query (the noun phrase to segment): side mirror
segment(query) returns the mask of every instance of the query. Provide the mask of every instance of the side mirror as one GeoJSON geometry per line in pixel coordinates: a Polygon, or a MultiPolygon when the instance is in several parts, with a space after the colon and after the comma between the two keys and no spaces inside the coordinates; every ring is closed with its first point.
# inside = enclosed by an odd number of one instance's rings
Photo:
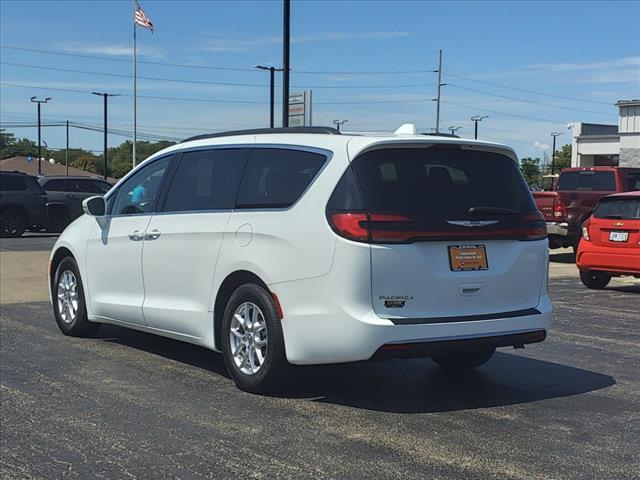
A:
{"type": "Polygon", "coordinates": [[[94,196],[83,200],[82,204],[84,212],[88,215],[96,217],[101,217],[105,215],[106,211],[106,203],[105,199],[101,196],[94,196]]]}

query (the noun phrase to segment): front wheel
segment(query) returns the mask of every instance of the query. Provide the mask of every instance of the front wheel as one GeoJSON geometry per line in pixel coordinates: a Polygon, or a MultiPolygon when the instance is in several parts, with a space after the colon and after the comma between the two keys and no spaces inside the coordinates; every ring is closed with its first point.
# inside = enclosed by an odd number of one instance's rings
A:
{"type": "Polygon", "coordinates": [[[60,262],[55,274],[52,286],[53,306],[55,318],[59,328],[65,335],[82,337],[86,336],[90,336],[99,328],[100,324],[91,322],[87,318],[84,291],[78,267],[73,257],[66,257],[60,262]]]}
{"type": "Polygon", "coordinates": [[[606,274],[607,273],[585,270],[580,270],[580,278],[582,282],[587,288],[594,289],[602,289],[606,287],[611,280],[611,276],[606,274]]]}
{"type": "Polygon", "coordinates": [[[5,237],[20,237],[25,232],[26,226],[26,219],[24,215],[20,210],[13,208],[8,208],[0,213],[0,236],[5,237]]]}
{"type": "Polygon", "coordinates": [[[454,371],[461,371],[473,369],[489,361],[495,351],[495,347],[487,350],[452,354],[432,357],[432,360],[444,369],[454,371]]]}
{"type": "Polygon", "coordinates": [[[267,393],[275,390],[284,383],[289,365],[286,359],[282,329],[277,309],[271,296],[264,288],[255,284],[246,284],[241,286],[231,295],[224,312],[221,335],[223,357],[227,368],[233,380],[240,389],[254,393],[267,393]]]}

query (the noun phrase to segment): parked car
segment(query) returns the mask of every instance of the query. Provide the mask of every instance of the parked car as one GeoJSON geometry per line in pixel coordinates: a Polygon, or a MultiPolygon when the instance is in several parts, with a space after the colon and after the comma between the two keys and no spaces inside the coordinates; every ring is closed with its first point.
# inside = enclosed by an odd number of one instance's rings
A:
{"type": "Polygon", "coordinates": [[[347,362],[402,356],[430,356],[442,367],[453,370],[477,367],[490,359],[497,347],[519,347],[544,340],[551,320],[551,304],[547,292],[548,256],[545,224],[521,174],[512,148],[478,141],[416,134],[413,126],[405,124],[398,133],[381,136],[348,135],[329,128],[314,127],[236,132],[195,137],[153,155],[133,170],[104,196],[84,200],[86,214],[66,228],[52,250],[49,274],[53,309],[58,326],[66,335],[89,335],[102,323],[111,323],[193,343],[222,353],[231,376],[240,388],[254,392],[271,391],[287,379],[287,366],[347,362]]]}
{"type": "Polygon", "coordinates": [[[589,288],[600,289],[606,287],[612,277],[628,275],[640,278],[640,191],[607,196],[601,199],[590,218],[582,227],[582,237],[578,249],[576,261],[583,284],[589,288]]]}
{"type": "Polygon", "coordinates": [[[47,193],[48,198],[47,205],[49,221],[47,227],[50,231],[57,232],[61,232],[70,223],[78,217],[83,214],[82,203],[84,199],[97,195],[104,195],[112,186],[102,179],[82,176],[48,176],[46,177],[39,177],[38,181],[47,193]]]}
{"type": "Polygon", "coordinates": [[[35,177],[19,172],[12,172],[0,171],[0,237],[20,237],[27,229],[38,230],[44,227],[46,223],[46,193],[38,183],[35,177]]]}
{"type": "Polygon", "coordinates": [[[564,168],[560,174],[554,191],[533,192],[533,196],[539,209],[543,214],[547,223],[550,249],[572,247],[577,248],[580,238],[582,225],[588,219],[597,203],[603,196],[618,192],[636,191],[640,190],[640,168],[597,167],[564,168]]]}

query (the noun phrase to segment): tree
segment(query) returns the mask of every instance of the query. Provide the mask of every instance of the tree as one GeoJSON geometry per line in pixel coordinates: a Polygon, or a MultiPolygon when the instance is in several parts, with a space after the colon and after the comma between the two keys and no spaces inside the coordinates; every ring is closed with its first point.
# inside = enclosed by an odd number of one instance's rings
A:
{"type": "Polygon", "coordinates": [[[555,172],[558,173],[564,168],[567,168],[571,166],[572,147],[571,144],[564,144],[560,150],[556,152],[555,159],[555,172]]]}
{"type": "Polygon", "coordinates": [[[538,187],[540,184],[541,175],[540,168],[540,160],[541,159],[537,158],[526,157],[521,159],[520,164],[520,168],[525,180],[530,187],[538,187]]]}

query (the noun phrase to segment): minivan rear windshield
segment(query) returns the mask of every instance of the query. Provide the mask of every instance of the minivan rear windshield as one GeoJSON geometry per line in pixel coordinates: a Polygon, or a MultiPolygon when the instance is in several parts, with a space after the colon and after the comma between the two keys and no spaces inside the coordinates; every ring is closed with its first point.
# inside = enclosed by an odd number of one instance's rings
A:
{"type": "Polygon", "coordinates": [[[498,153],[435,146],[430,148],[389,148],[373,150],[365,153],[354,160],[353,165],[367,211],[376,213],[407,216],[416,221],[431,223],[449,220],[479,220],[483,218],[507,217],[537,210],[532,197],[513,159],[498,153]]]}
{"type": "Polygon", "coordinates": [[[640,219],[640,197],[636,198],[623,198],[614,198],[601,201],[594,211],[594,217],[599,218],[626,219],[640,219]]]}

